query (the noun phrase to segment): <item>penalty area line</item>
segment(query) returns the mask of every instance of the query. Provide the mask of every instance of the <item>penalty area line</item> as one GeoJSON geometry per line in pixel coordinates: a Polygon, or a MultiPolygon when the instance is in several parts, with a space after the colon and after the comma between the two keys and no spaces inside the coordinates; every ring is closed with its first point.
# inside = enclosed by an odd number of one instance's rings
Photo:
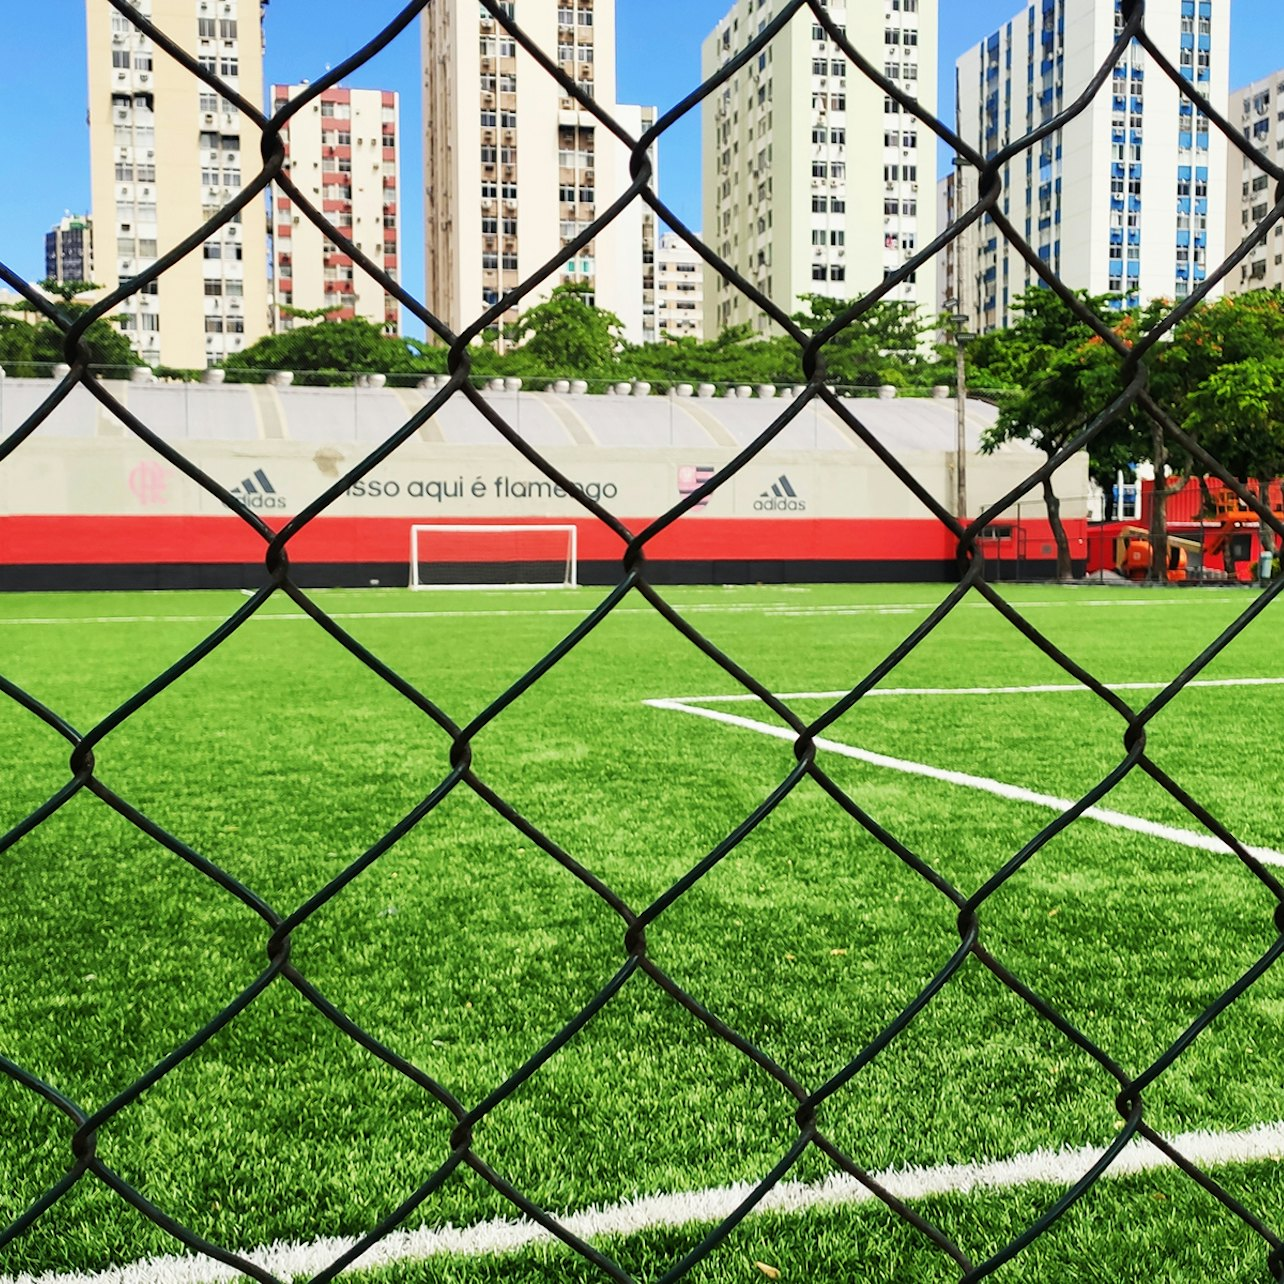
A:
{"type": "MultiPolygon", "coordinates": [[[[818,748],[875,766],[984,792],[1008,801],[1022,802],[1063,814],[1075,806],[1075,802],[997,780],[876,753],[818,736],[814,742],[818,748]]],[[[1168,825],[1099,806],[1091,806],[1082,813],[1084,817],[1112,827],[1143,834],[1188,847],[1224,855],[1234,853],[1226,844],[1211,834],[1168,825]]],[[[793,743],[797,738],[794,730],[674,699],[654,699],[642,702],[651,707],[685,713],[793,743]]],[[[1284,866],[1284,854],[1274,849],[1244,844],[1245,850],[1264,864],[1284,866]]]]}
{"type": "MultiPolygon", "coordinates": [[[[1006,1190],[1035,1183],[1068,1188],[1104,1154],[1104,1146],[1032,1151],[1002,1160],[891,1169],[872,1175],[892,1195],[902,1200],[1006,1190]]],[[[732,1214],[755,1188],[748,1182],[694,1191],[642,1197],[562,1215],[561,1223],[580,1238],[629,1235],[650,1230],[719,1222],[732,1214]]],[[[355,1261],[348,1271],[377,1269],[447,1254],[469,1257],[512,1253],[535,1246],[559,1243],[551,1233],[529,1220],[496,1218],[470,1227],[394,1231],[355,1261]]],[[[241,1278],[239,1271],[212,1260],[170,1254],[94,1272],[24,1274],[0,1277],[0,1284],[221,1284],[241,1278]]],[[[1229,1133],[1192,1132],[1167,1138],[1174,1148],[1200,1168],[1284,1159],[1284,1123],[1277,1122],[1229,1133]]],[[[797,1214],[869,1203],[876,1198],[867,1187],[845,1173],[814,1183],[784,1181],[767,1193],[751,1214],[797,1214]]],[[[316,1275],[357,1242],[354,1238],[328,1237],[304,1244],[280,1242],[245,1252],[242,1256],[279,1279],[316,1275]]],[[[1124,1148],[1102,1177],[1108,1180],[1174,1167],[1167,1155],[1138,1136],[1124,1148]]]]}
{"type": "MultiPolygon", "coordinates": [[[[1082,683],[1001,686],[872,688],[862,698],[901,696],[977,696],[1021,694],[1091,693],[1091,689],[1082,683]]],[[[1183,684],[1183,688],[1224,688],[1284,685],[1284,677],[1238,677],[1218,679],[1195,679],[1183,684]]],[[[718,704],[758,702],[759,697],[751,692],[677,697],[669,698],[675,704],[718,704]]],[[[839,700],[849,695],[850,691],[776,692],[776,698],[783,700],[839,700]]],[[[1171,683],[1158,681],[1104,682],[1111,691],[1162,691],[1171,683]]],[[[668,707],[656,701],[643,701],[658,707],[668,707]]]]}

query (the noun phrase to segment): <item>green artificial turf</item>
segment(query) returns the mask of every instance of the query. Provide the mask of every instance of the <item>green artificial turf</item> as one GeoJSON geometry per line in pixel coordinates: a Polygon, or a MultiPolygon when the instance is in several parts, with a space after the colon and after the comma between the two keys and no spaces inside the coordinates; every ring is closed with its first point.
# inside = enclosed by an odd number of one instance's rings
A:
{"type": "MultiPolygon", "coordinates": [[[[98,779],[285,916],[332,880],[449,776],[449,736],[280,596],[223,645],[108,734],[94,752],[98,779]]],[[[463,785],[292,934],[291,962],[329,1001],[473,1108],[587,1005],[625,962],[624,925],[612,908],[463,785]]],[[[102,1128],[96,1152],[169,1215],[227,1248],[364,1232],[446,1160],[453,1117],[425,1091],[341,1034],[282,979],[223,1031],[102,1128]]],[[[92,1112],[111,1100],[228,1005],[266,967],[269,930],[254,912],[84,791],[0,857],[0,1051],[92,1112]]],[[[678,984],[812,1091],[837,1072],[925,986],[958,946],[955,907],[807,780],[648,929],[648,955],[678,984]]],[[[770,794],[796,762],[790,743],[642,702],[738,692],[737,684],[635,595],[477,734],[472,765],[482,781],[637,911],[659,898],[770,794]]],[[[1274,896],[1235,859],[1083,820],[1050,842],[982,907],[981,943],[1132,1074],[1140,1073],[1275,941],[1274,896]]],[[[792,1097],[638,972],[580,1035],[475,1126],[475,1153],[538,1204],[557,1211],[762,1177],[796,1137],[792,1097]]],[[[823,1131],[868,1170],[1008,1157],[1037,1148],[1107,1144],[1116,1133],[1115,1082],[972,958],[910,1027],[819,1110],[823,1131]]],[[[870,697],[824,731],[836,742],[1073,799],[1123,758],[1123,720],[1089,693],[870,697]]],[[[0,600],[0,673],[85,732],[198,644],[246,599],[215,594],[12,596],[0,600]]],[[[573,628],[602,595],[584,591],[534,594],[316,593],[345,629],[462,726],[478,716],[573,628]]],[[[927,616],[940,586],[667,590],[683,616],[773,692],[850,689],[927,616]]],[[[1102,1185],[1000,1278],[1040,1280],[1265,1280],[1265,1248],[1187,1180],[1171,1173],[1102,1185]]],[[[1152,758],[1248,843],[1284,849],[1278,770],[1279,686],[1189,689],[1155,718],[1146,742],[1152,758]]],[[[1088,588],[1004,588],[1051,640],[1106,682],[1168,681],[1255,600],[1246,592],[1088,588]]],[[[1198,1039],[1146,1094],[1147,1120],[1163,1132],[1236,1130],[1284,1118],[1284,971],[1275,967],[1198,1039]]],[[[1045,809],[823,753],[822,766],[863,810],[968,895],[1055,816],[1045,809]]],[[[879,1206],[753,1219],[692,1279],[762,1279],[761,1260],[789,1279],[898,1281],[958,1278],[948,1261],[879,1206]]],[[[97,1269],[175,1250],[176,1243],[88,1177],[0,1254],[0,1274],[97,1269]]],[[[1031,685],[1072,681],[975,594],[881,681],[884,688],[1031,685]]],[[[69,1121],[26,1089],[0,1076],[0,1225],[19,1215],[70,1165],[69,1121]]],[[[31,713],[0,699],[1,833],[66,784],[69,745],[31,713]]],[[[921,1205],[979,1259],[1019,1231],[1057,1192],[937,1197],[921,1205]]],[[[389,1280],[594,1278],[560,1248],[391,1268],[389,1280]]],[[[481,1178],[460,1169],[405,1225],[465,1225],[514,1212],[481,1178]]],[[[1274,606],[1215,660],[1204,677],[1284,677],[1274,606]]],[[[1100,805],[1190,830],[1199,824],[1154,783],[1134,772],[1100,805]]],[[[606,1244],[633,1270],[657,1277],[702,1233],[684,1228],[606,1244]]],[[[1263,1164],[1225,1178],[1268,1224],[1276,1224],[1281,1179],[1263,1164]]],[[[791,1176],[823,1179],[833,1166],[813,1149],[791,1176]]],[[[777,724],[761,703],[708,706],[777,724]]],[[[804,720],[821,716],[826,700],[791,700],[804,720]]],[[[1155,693],[1125,692],[1137,709],[1155,693]]]]}

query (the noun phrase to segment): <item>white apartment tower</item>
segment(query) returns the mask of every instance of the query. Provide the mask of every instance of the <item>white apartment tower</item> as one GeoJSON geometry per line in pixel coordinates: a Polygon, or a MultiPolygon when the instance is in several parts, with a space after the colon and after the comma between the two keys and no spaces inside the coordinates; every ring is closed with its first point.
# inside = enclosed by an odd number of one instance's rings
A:
{"type": "MultiPolygon", "coordinates": [[[[1240,127],[1243,137],[1259,151],[1277,159],[1284,150],[1284,69],[1231,93],[1227,119],[1240,127]]],[[[1231,253],[1265,217],[1275,202],[1270,178],[1235,147],[1227,146],[1226,254],[1231,253]]],[[[1255,289],[1284,287],[1284,228],[1277,224],[1264,244],[1258,245],[1225,282],[1226,293],[1233,294],[1255,289]]]]}
{"type": "MultiPolygon", "coordinates": [[[[805,293],[852,299],[874,287],[935,235],[935,135],[853,66],[810,13],[803,11],[755,58],[702,104],[705,239],[711,247],[787,312],[796,312],[805,293]]],[[[936,111],[937,0],[832,0],[827,9],[850,43],[928,111],[936,111]]],[[[702,45],[702,72],[707,78],[744,49],[772,20],[774,0],[738,0],[702,45]]],[[[763,330],[768,325],[753,303],[711,269],[705,269],[705,333],[711,337],[729,325],[749,322],[763,330]]],[[[887,296],[929,310],[935,306],[935,277],[929,267],[887,296]]]]}
{"type": "MultiPolygon", "coordinates": [[[[1072,288],[1120,295],[1120,306],[1187,296],[1217,263],[1224,240],[1226,147],[1224,138],[1134,42],[1084,113],[1004,166],[1001,209],[1042,260],[1072,288]]],[[[1075,100],[1107,56],[1123,24],[1118,0],[1036,0],[957,61],[960,134],[988,157],[1037,128],[1075,100]]],[[[1226,102],[1230,0],[1148,0],[1145,14],[1147,32],[1179,67],[1183,79],[1215,104],[1226,102]]],[[[1009,245],[987,215],[960,248],[952,291],[976,330],[1009,324],[1012,301],[1038,277],[1009,245]]],[[[963,207],[975,200],[975,171],[964,170],[963,207]]]]}
{"type": "MultiPolygon", "coordinates": [[[[544,71],[475,0],[437,0],[422,15],[425,139],[426,304],[455,331],[463,328],[563,248],[629,186],[628,151],[544,71]]],[[[636,138],[656,119],[654,109],[616,103],[614,0],[516,0],[504,6],[528,35],[636,138]]],[[[560,282],[584,283],[596,305],[618,314],[631,341],[654,338],[654,215],[637,199],[610,226],[553,274],[521,307],[530,307],[560,282]]]]}
{"type": "MultiPolygon", "coordinates": [[[[399,279],[399,100],[395,91],[330,87],[289,120],[283,136],[291,178],[317,208],[362,251],[394,279],[399,279]]],[[[287,196],[277,190],[273,195],[273,325],[288,330],[298,323],[294,312],[327,309],[329,319],[362,318],[394,334],[398,330],[399,304],[305,217],[301,216],[287,196]]],[[[307,90],[306,84],[272,86],[273,112],[307,90]]]]}
{"type": "Polygon", "coordinates": [[[655,258],[655,286],[657,329],[660,334],[675,338],[690,337],[700,341],[704,338],[703,317],[703,260],[674,231],[660,235],[655,258]]]}
{"type": "MultiPolygon", "coordinates": [[[[96,239],[94,271],[97,282],[111,289],[141,272],[239,194],[245,175],[258,170],[257,130],[246,126],[236,108],[153,46],[126,17],[101,0],[87,0],[92,204],[96,239]]],[[[262,202],[253,205],[117,311],[123,331],[147,362],[199,369],[261,338],[267,326],[267,274],[262,202]]],[[[258,0],[134,0],[134,6],[252,103],[262,103],[262,30],[258,0]]]]}

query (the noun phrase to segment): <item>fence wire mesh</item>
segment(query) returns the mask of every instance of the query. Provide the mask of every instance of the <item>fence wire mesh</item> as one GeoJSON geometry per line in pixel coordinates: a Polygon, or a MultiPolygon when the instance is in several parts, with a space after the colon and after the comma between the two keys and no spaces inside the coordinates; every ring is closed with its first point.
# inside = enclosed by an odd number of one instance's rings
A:
{"type": "Polygon", "coordinates": [[[290,119],[404,33],[433,0],[415,0],[370,41],[269,117],[124,0],[100,0],[125,17],[186,71],[236,106],[261,134],[262,168],[238,196],[129,282],[71,322],[3,264],[0,277],[64,332],[68,371],[34,414],[0,445],[2,466],[77,387],[84,388],[139,439],[229,509],[262,541],[266,577],[261,587],[201,642],[86,732],[2,675],[0,692],[61,736],[71,748],[69,779],[0,839],[3,854],[86,791],[260,919],[267,967],[214,1017],[107,1103],[90,1110],[3,1054],[0,1072],[65,1116],[69,1162],[62,1176],[0,1233],[0,1248],[15,1241],[81,1182],[100,1182],[187,1249],[268,1284],[270,1271],[175,1220],[100,1157],[100,1142],[124,1111],[226,1029],[273,986],[292,986],[324,1021],[442,1105],[454,1118],[445,1160],[406,1199],[313,1278],[328,1282],[391,1234],[458,1171],[469,1168],[522,1213],[618,1284],[634,1278],[602,1248],[577,1233],[489,1166],[473,1147],[473,1130],[599,1016],[634,976],[645,976],[709,1032],[767,1075],[793,1104],[796,1136],[735,1209],[657,1278],[669,1284],[709,1257],[811,1148],[818,1150],[954,1263],[963,1282],[985,1279],[1041,1237],[1108,1172],[1134,1137],[1144,1138],[1260,1239],[1269,1274],[1284,1281],[1284,1238],[1147,1122],[1144,1096],[1212,1023],[1284,954],[1284,887],[1245,844],[1147,754],[1147,730],[1151,723],[1284,589],[1278,579],[1144,707],[1137,711],[1042,632],[989,583],[980,533],[1123,415],[1140,412],[1284,540],[1284,524],[1147,391],[1148,358],[1170,333],[1284,218],[1284,169],[1246,141],[1149,36],[1143,0],[1123,0],[1122,29],[1109,54],[1071,105],[993,155],[983,155],[880,72],[881,52],[855,48],[821,0],[786,0],[760,35],[635,139],[493,0],[480,5],[581,108],[631,150],[632,183],[568,245],[457,334],[319,211],[288,172],[281,131],[290,119]],[[91,372],[83,339],[86,329],[260,201],[270,184],[449,349],[450,379],[424,407],[278,531],[122,405],[91,372]],[[728,283],[744,294],[798,345],[808,380],[806,390],[724,468],[637,534],[560,472],[469,383],[470,343],[546,282],[634,201],[644,201],[728,283]],[[359,662],[450,737],[450,770],[422,801],[339,874],[286,915],[102,782],[95,772],[95,747],[223,645],[275,595],[284,595],[359,662]],[[453,397],[467,397],[503,439],[619,539],[623,551],[615,584],[557,645],[465,726],[366,647],[291,579],[290,546],[351,486],[392,454],[453,397]],[[478,1102],[459,1101],[426,1067],[409,1062],[338,1008],[290,960],[294,934],[457,790],[470,791],[618,915],[622,938],[618,972],[564,1027],[478,1102]],[[652,187],[651,148],[676,123],[755,59],[794,21],[819,24],[855,70],[953,149],[975,176],[976,203],[824,330],[812,335],[687,228],[652,187]],[[694,866],[648,906],[633,906],[487,784],[472,768],[473,742],[500,714],[581,644],[630,595],[640,595],[671,628],[792,729],[795,765],[773,790],[694,866]],[[843,697],[810,722],[706,637],[647,580],[647,550],[654,540],[752,461],[813,400],[821,400],[951,535],[957,546],[959,580],[937,607],[843,697]],[[648,954],[647,932],[807,779],[957,911],[958,949],[901,1012],[825,1082],[806,1084],[685,990],[648,954]],[[829,343],[986,214],[1030,268],[1118,356],[1119,390],[1083,430],[1010,492],[966,523],[945,508],[825,382],[824,354],[829,343]],[[1149,1066],[1132,1074],[986,948],[985,906],[1028,862],[1132,773],[1145,773],[1258,880],[1273,941],[1149,1066]],[[1123,755],[1114,768],[968,893],[879,824],[821,765],[816,741],[924,642],[968,595],[978,595],[1066,674],[1115,712],[1123,726],[1123,755]],[[982,1261],[878,1181],[824,1131],[824,1106],[893,1043],[971,959],[979,963],[1045,1024],[1114,1079],[1120,1127],[1112,1144],[1027,1227],[982,1261]],[[1002,170],[1090,107],[1134,40],[1185,98],[1276,184],[1276,203],[1221,265],[1144,337],[1131,345],[1087,308],[1002,212],[1002,170]]]}

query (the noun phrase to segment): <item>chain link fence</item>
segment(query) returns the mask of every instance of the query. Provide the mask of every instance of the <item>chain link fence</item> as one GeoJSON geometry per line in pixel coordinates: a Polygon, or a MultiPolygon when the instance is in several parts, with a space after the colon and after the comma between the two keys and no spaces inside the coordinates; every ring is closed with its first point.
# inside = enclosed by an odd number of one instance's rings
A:
{"type": "Polygon", "coordinates": [[[1123,415],[1142,413],[1284,539],[1284,526],[1147,391],[1147,362],[1156,345],[1265,238],[1284,215],[1284,169],[1248,145],[1215,104],[1200,96],[1148,34],[1143,0],[1123,0],[1123,30],[1089,84],[1065,110],[995,154],[984,156],[880,73],[881,51],[855,49],[820,0],[789,0],[739,53],[638,138],[633,138],[492,0],[480,5],[594,120],[632,150],[632,183],[565,248],[457,334],[325,218],[287,172],[281,132],[287,121],[405,32],[432,0],[414,0],[373,39],[269,118],[124,0],[97,0],[124,15],[192,76],[231,102],[261,133],[262,168],[233,201],[130,281],[70,323],[2,263],[0,278],[65,331],[66,372],[37,411],[0,444],[0,468],[80,385],[139,439],[216,498],[262,541],[266,582],[201,643],[84,733],[3,675],[0,693],[66,739],[72,772],[64,785],[0,839],[2,855],[85,790],[260,918],[268,966],[216,1016],[102,1108],[89,1111],[21,1065],[0,1054],[0,1073],[66,1116],[71,1160],[62,1177],[0,1234],[0,1248],[21,1236],[80,1182],[100,1182],[188,1249],[267,1284],[271,1273],[173,1220],[100,1158],[98,1142],[124,1110],[231,1024],[271,986],[293,986],[316,1014],[449,1110],[455,1121],[447,1159],[391,1213],[314,1278],[329,1281],[398,1227],[457,1171],[467,1168],[609,1279],[624,1284],[632,1277],[599,1247],[572,1230],[489,1167],[472,1146],[474,1129],[598,1016],[634,974],[643,974],[707,1030],[771,1078],[796,1104],[793,1142],[726,1218],[661,1276],[669,1284],[710,1256],[810,1148],[819,1151],[934,1245],[968,1283],[988,1277],[1038,1239],[1107,1172],[1134,1138],[1143,1137],[1259,1238],[1273,1278],[1284,1280],[1284,1240],[1146,1121],[1145,1094],[1204,1030],[1284,954],[1284,887],[1242,842],[1147,755],[1147,727],[1274,600],[1284,580],[1251,598],[1237,619],[1138,711],[1057,646],[995,589],[982,536],[998,515],[1027,503],[1045,478],[1123,415]],[[449,349],[449,376],[423,408],[277,532],[136,416],[90,372],[82,337],[89,325],[150,284],[241,212],[258,209],[270,184],[449,349]],[[798,346],[808,382],[761,437],[637,535],[543,457],[470,381],[470,343],[545,283],[634,201],[643,201],[798,346]],[[333,880],[286,916],[105,785],[95,774],[95,746],[181,677],[196,668],[276,595],[284,595],[369,670],[450,736],[452,770],[415,809],[333,880]],[[557,645],[465,727],[362,644],[291,580],[290,547],[344,491],[386,459],[454,396],[468,398],[501,437],[619,539],[624,549],[615,584],[557,645]],[[456,790],[470,791],[595,894],[619,918],[621,949],[618,972],[562,1030],[476,1105],[458,1100],[423,1067],[408,1062],[336,1008],[291,962],[291,936],[456,790]],[[792,22],[816,23],[842,50],[853,68],[949,145],[974,174],[979,201],[826,329],[812,335],[696,237],[654,191],[649,153],[670,127],[752,62],[792,22]],[[633,594],[639,594],[674,630],[793,730],[796,764],[775,789],[693,868],[644,909],[632,906],[487,786],[472,769],[472,740],[633,594]],[[894,650],[819,718],[807,721],[694,627],[647,580],[650,543],[751,461],[812,400],[821,400],[950,534],[957,546],[959,581],[894,650]],[[647,931],[807,779],[956,908],[959,945],[950,959],[884,1029],[824,1083],[808,1087],[684,990],[647,954],[647,931]],[[1145,774],[1233,853],[1261,884],[1274,939],[1264,953],[1140,1073],[1131,1074],[987,950],[983,925],[985,906],[1035,855],[1133,772],[1145,774]],[[866,427],[856,406],[825,384],[825,348],[839,334],[986,214],[1037,275],[1118,356],[1118,392],[1066,447],[966,524],[946,509],[866,427]],[[981,597],[1069,677],[1095,694],[1125,724],[1123,761],[1000,865],[977,890],[968,895],[876,823],[824,768],[816,740],[922,643],[969,594],[981,597]],[[940,1228],[879,1183],[824,1132],[821,1109],[905,1031],[971,958],[984,967],[1033,1013],[1114,1079],[1120,1126],[1112,1144],[1022,1232],[985,1260],[975,1261],[940,1228]],[[1131,346],[1098,319],[1048,267],[1002,212],[1001,169],[1087,110],[1135,39],[1154,66],[1276,184],[1276,204],[1233,253],[1157,327],[1131,346]]]}

